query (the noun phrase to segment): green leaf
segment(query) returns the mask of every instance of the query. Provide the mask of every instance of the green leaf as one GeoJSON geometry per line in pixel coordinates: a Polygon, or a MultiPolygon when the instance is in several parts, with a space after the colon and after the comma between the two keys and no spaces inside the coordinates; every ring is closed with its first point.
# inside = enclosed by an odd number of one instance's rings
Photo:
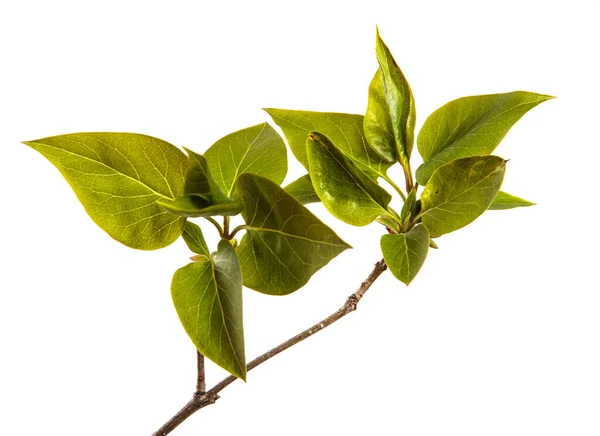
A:
{"type": "Polygon", "coordinates": [[[241,205],[237,202],[231,200],[225,203],[216,204],[212,204],[202,196],[198,195],[184,195],[172,201],[161,201],[157,203],[165,210],[181,217],[200,217],[223,216],[232,216],[241,213],[241,205]]]}
{"type": "Polygon", "coordinates": [[[309,133],[316,130],[327,136],[343,154],[355,162],[372,178],[382,177],[387,178],[386,171],[392,164],[381,157],[368,146],[363,129],[364,116],[351,114],[324,112],[316,112],[273,109],[265,109],[275,123],[281,127],[296,158],[308,170],[308,161],[306,149],[306,141],[309,133]]]}
{"type": "Polygon", "coordinates": [[[367,110],[364,122],[365,135],[370,146],[380,155],[390,162],[399,161],[404,168],[409,168],[409,160],[413,145],[415,120],[416,116],[414,100],[410,87],[388,48],[383,41],[377,30],[376,45],[376,51],[379,67],[369,87],[369,97],[367,110]]]}
{"type": "Polygon", "coordinates": [[[237,249],[240,260],[245,286],[266,294],[279,295],[291,293],[304,285],[312,275],[340,253],[350,247],[329,228],[293,197],[269,179],[249,173],[245,173],[239,177],[233,192],[233,198],[243,204],[242,215],[246,222],[245,233],[237,249]]]}
{"type": "Polygon", "coordinates": [[[185,177],[184,192],[185,195],[194,194],[199,196],[208,201],[208,204],[216,204],[230,202],[231,200],[221,189],[212,176],[209,166],[205,157],[186,148],[188,155],[188,159],[185,177]]]}
{"type": "Polygon", "coordinates": [[[317,195],[315,191],[309,174],[306,174],[289,184],[283,189],[287,192],[296,198],[300,203],[304,204],[308,204],[322,201],[317,195]]]}
{"type": "Polygon", "coordinates": [[[521,91],[507,93],[465,97],[453,100],[435,111],[428,117],[419,133],[417,145],[424,162],[417,170],[416,177],[419,184],[424,185],[437,168],[458,158],[491,154],[513,125],[528,111],[539,104],[554,97],[521,91]]]}
{"type": "Polygon", "coordinates": [[[178,148],[162,140],[144,135],[128,133],[76,133],[23,142],[38,151],[54,164],[70,185],[92,220],[113,238],[129,247],[147,250],[162,248],[174,242],[182,233],[185,219],[162,210],[157,201],[172,200],[183,192],[185,156],[178,148]]]}
{"type": "Polygon", "coordinates": [[[239,262],[233,248],[229,242],[223,239],[219,242],[218,250],[209,257],[189,264],[176,271],[173,277],[171,288],[173,302],[182,325],[196,347],[202,354],[235,376],[245,380],[246,376],[242,304],[242,279],[239,262]]]}
{"type": "Polygon", "coordinates": [[[359,170],[356,165],[339,151],[325,135],[317,132],[311,132],[308,138],[307,144],[308,158],[310,165],[310,173],[315,191],[329,212],[337,218],[349,224],[361,226],[367,225],[381,215],[387,215],[387,207],[391,199],[390,194],[359,170]]]}
{"type": "Polygon", "coordinates": [[[422,222],[428,229],[432,237],[436,237],[463,227],[473,221],[488,208],[496,196],[501,186],[505,171],[505,160],[496,156],[476,156],[456,160],[437,169],[430,179],[421,196],[422,208],[422,222]]]}
{"type": "Polygon", "coordinates": [[[520,207],[526,207],[535,205],[535,203],[529,201],[512,195],[501,191],[498,193],[489,207],[488,210],[503,210],[515,208],[520,207]]]}
{"type": "Polygon", "coordinates": [[[417,207],[417,202],[416,197],[417,189],[413,188],[407,197],[406,201],[404,203],[400,214],[400,218],[403,223],[407,220],[417,215],[418,214],[417,207]]]}
{"type": "Polygon", "coordinates": [[[193,252],[202,255],[209,256],[210,253],[202,233],[201,228],[197,225],[188,221],[186,222],[182,236],[189,249],[193,252]]]}
{"type": "Polygon", "coordinates": [[[230,196],[236,180],[241,173],[248,172],[263,176],[280,185],[287,173],[287,152],[285,144],[277,132],[267,123],[263,123],[230,134],[219,140],[204,153],[211,171],[220,187],[230,196]]]}
{"type": "Polygon", "coordinates": [[[408,285],[416,276],[425,261],[428,251],[430,240],[429,232],[426,227],[422,225],[418,225],[405,234],[386,234],[381,237],[381,247],[384,259],[390,270],[397,279],[408,285]]]}

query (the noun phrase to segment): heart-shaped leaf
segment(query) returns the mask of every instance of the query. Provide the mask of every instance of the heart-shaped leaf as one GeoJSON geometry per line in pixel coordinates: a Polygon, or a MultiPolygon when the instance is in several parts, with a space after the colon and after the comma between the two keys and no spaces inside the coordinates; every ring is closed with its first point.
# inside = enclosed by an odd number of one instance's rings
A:
{"type": "Polygon", "coordinates": [[[231,195],[232,190],[238,176],[244,172],[248,172],[263,176],[280,185],[287,173],[287,152],[285,144],[277,132],[268,123],[263,123],[230,134],[219,140],[208,149],[204,154],[215,180],[227,195],[231,195]]]}
{"type": "Polygon", "coordinates": [[[425,187],[421,197],[422,207],[421,215],[423,224],[427,227],[432,237],[436,237],[463,227],[473,221],[488,208],[496,196],[502,183],[506,167],[504,159],[496,156],[476,156],[456,160],[437,169],[434,173],[425,187]]]}
{"type": "Polygon", "coordinates": [[[464,97],[452,101],[433,112],[426,120],[418,135],[417,145],[424,162],[417,170],[416,177],[419,184],[425,185],[435,170],[441,166],[458,158],[489,154],[493,151],[515,123],[528,111],[539,104],[554,97],[521,91],[507,93],[464,97]]]}
{"type": "Polygon", "coordinates": [[[303,176],[292,182],[285,187],[284,190],[295,197],[300,203],[305,204],[320,202],[320,200],[315,191],[309,174],[303,176]]]}
{"type": "Polygon", "coordinates": [[[316,130],[327,136],[338,148],[343,154],[355,162],[371,178],[381,177],[387,179],[386,171],[392,164],[380,156],[368,146],[363,129],[364,116],[351,114],[324,112],[316,112],[273,109],[265,109],[275,123],[281,127],[296,158],[308,170],[308,161],[306,149],[306,141],[309,133],[316,130]]]}
{"type": "Polygon", "coordinates": [[[202,233],[201,228],[197,225],[188,221],[186,222],[182,236],[185,242],[191,251],[198,254],[208,256],[210,255],[210,253],[202,233]]]}
{"type": "Polygon", "coordinates": [[[408,164],[413,145],[415,120],[416,116],[414,100],[410,87],[388,48],[383,41],[377,30],[376,45],[376,51],[379,67],[369,87],[369,97],[367,110],[364,122],[364,132],[370,146],[380,155],[390,162],[399,161],[404,168],[409,169],[408,164]]]}
{"type": "Polygon", "coordinates": [[[242,279],[239,262],[232,246],[227,240],[220,240],[217,251],[210,256],[189,264],[175,272],[171,287],[173,301],[182,325],[196,347],[202,354],[235,376],[245,380],[246,374],[242,304],[242,279]]]}
{"type": "Polygon", "coordinates": [[[233,192],[233,198],[242,204],[242,215],[246,222],[245,233],[237,249],[241,265],[245,286],[266,294],[279,295],[291,293],[304,285],[312,275],[340,253],[350,247],[329,228],[293,197],[269,179],[249,173],[239,176],[233,192]]]}
{"type": "Polygon", "coordinates": [[[379,216],[388,214],[387,207],[391,199],[391,195],[375,182],[367,177],[350,159],[346,158],[324,134],[316,132],[311,132],[308,138],[307,147],[311,178],[315,191],[329,212],[337,218],[349,224],[357,226],[363,226],[369,224],[379,216]]]}
{"type": "Polygon", "coordinates": [[[162,248],[176,240],[182,233],[185,219],[167,212],[158,205],[158,201],[171,201],[183,193],[186,157],[178,148],[162,140],[144,135],[128,133],[76,133],[24,142],[39,152],[55,165],[70,185],[92,220],[113,238],[129,247],[147,250],[162,248]]]}
{"type": "Polygon", "coordinates": [[[422,225],[418,225],[405,234],[386,234],[381,237],[381,247],[384,259],[390,270],[397,279],[408,285],[416,276],[425,261],[428,251],[430,240],[429,232],[426,227],[422,225]]]}
{"type": "Polygon", "coordinates": [[[520,207],[526,207],[535,205],[535,203],[529,201],[512,195],[504,192],[500,190],[487,210],[503,210],[515,208],[520,207]]]}

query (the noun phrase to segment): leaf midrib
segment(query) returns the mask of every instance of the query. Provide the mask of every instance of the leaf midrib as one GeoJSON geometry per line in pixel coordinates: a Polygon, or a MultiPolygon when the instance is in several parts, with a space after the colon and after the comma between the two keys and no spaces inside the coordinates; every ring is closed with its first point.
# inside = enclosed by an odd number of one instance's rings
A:
{"type": "MultiPolygon", "coordinates": [[[[471,124],[460,136],[453,138],[452,137],[458,128],[459,122],[453,131],[439,148],[439,149],[434,155],[433,150],[425,164],[431,161],[434,156],[451,147],[455,144],[459,142],[464,138],[470,135],[487,125],[492,121],[502,115],[508,112],[516,109],[524,105],[537,104],[542,101],[546,101],[542,98],[538,99],[539,100],[525,102],[512,106],[490,117],[490,113],[504,103],[503,101],[497,101],[474,121],[471,124]]],[[[471,111],[472,107],[468,109],[471,111]]]]}
{"type": "MultiPolygon", "coordinates": [[[[102,162],[77,153],[68,150],[43,143],[33,141],[29,141],[24,144],[35,144],[39,146],[47,147],[53,149],[93,162],[111,170],[112,171],[118,174],[139,184],[156,195],[169,200],[174,200],[174,197],[169,197],[158,192],[140,180],[134,178],[102,162]]],[[[170,185],[167,181],[167,185],[171,191],[170,185]]],[[[92,174],[86,173],[89,176],[93,176],[92,174]]],[[[69,168],[62,164],[60,165],[69,168]]]]}
{"type": "Polygon", "coordinates": [[[451,198],[447,199],[442,203],[428,209],[421,214],[422,217],[428,214],[428,213],[437,209],[444,205],[452,202],[461,196],[472,190],[476,187],[481,183],[482,183],[494,175],[500,166],[499,165],[491,172],[485,177],[459,194],[451,198]]]}
{"type": "Polygon", "coordinates": [[[227,336],[229,342],[235,359],[238,365],[238,370],[243,371],[243,367],[240,362],[237,353],[236,348],[233,343],[226,320],[227,318],[224,311],[219,290],[218,282],[217,281],[215,271],[214,256],[211,256],[210,262],[211,266],[212,281],[213,281],[215,288],[215,292],[218,302],[219,309],[221,313],[222,319],[222,323],[225,329],[227,336]]]}
{"type": "Polygon", "coordinates": [[[287,233],[281,230],[274,229],[250,226],[244,226],[244,229],[249,231],[266,232],[276,233],[280,234],[284,236],[293,238],[307,241],[312,243],[326,245],[334,247],[347,247],[347,244],[338,244],[325,241],[321,241],[312,239],[298,235],[287,233]]]}
{"type": "Polygon", "coordinates": [[[363,186],[362,182],[356,179],[353,174],[349,172],[344,163],[339,161],[337,157],[332,153],[326,145],[319,142],[320,144],[327,152],[338,164],[340,167],[355,183],[367,196],[371,202],[375,203],[379,208],[385,212],[388,210],[378,202],[371,194],[367,192],[363,186]]]}

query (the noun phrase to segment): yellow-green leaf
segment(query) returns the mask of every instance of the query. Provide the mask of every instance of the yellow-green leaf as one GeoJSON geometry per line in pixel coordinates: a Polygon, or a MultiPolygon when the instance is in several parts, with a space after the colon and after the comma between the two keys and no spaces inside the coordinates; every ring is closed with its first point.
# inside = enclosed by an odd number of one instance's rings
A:
{"type": "Polygon", "coordinates": [[[386,171],[392,164],[380,156],[368,146],[363,129],[364,116],[350,114],[326,112],[316,112],[275,109],[265,109],[275,123],[281,127],[296,158],[308,170],[308,161],[306,149],[306,143],[309,132],[316,131],[322,133],[328,137],[344,155],[356,163],[369,177],[374,178],[380,177],[387,178],[386,171]]]}
{"type": "Polygon", "coordinates": [[[240,260],[245,286],[266,294],[279,295],[291,293],[304,285],[312,275],[340,253],[350,247],[297,200],[269,179],[249,173],[240,175],[233,191],[233,198],[242,204],[242,215],[246,223],[244,236],[236,250],[240,260]]]}
{"type": "Polygon", "coordinates": [[[476,156],[456,160],[437,169],[434,173],[425,187],[421,197],[422,207],[421,215],[423,224],[427,227],[432,237],[436,237],[463,227],[471,222],[488,209],[498,192],[502,183],[506,167],[504,159],[496,156],[476,156]]]}
{"type": "Polygon", "coordinates": [[[202,255],[209,256],[210,253],[202,233],[201,228],[197,225],[188,221],[186,222],[182,236],[186,244],[192,252],[202,255]]]}
{"type": "Polygon", "coordinates": [[[512,195],[504,192],[500,190],[487,210],[503,210],[515,208],[520,207],[526,207],[535,205],[535,203],[529,201],[512,195]]]}
{"type": "Polygon", "coordinates": [[[367,225],[381,215],[387,215],[387,207],[391,199],[391,195],[375,182],[367,177],[350,159],[346,158],[324,134],[317,132],[311,132],[307,142],[308,159],[310,166],[310,175],[315,191],[329,212],[337,218],[349,224],[360,226],[367,225]]]}
{"type": "Polygon", "coordinates": [[[203,196],[197,195],[186,195],[179,197],[172,201],[161,201],[157,203],[165,210],[181,217],[201,217],[224,216],[233,216],[241,213],[241,205],[237,202],[233,201],[229,201],[225,203],[215,204],[210,204],[203,196]]]}
{"type": "Polygon", "coordinates": [[[416,277],[426,258],[430,242],[430,236],[426,227],[421,225],[412,228],[409,232],[402,234],[387,234],[382,236],[380,243],[384,259],[390,270],[395,277],[407,285],[416,277]]]}
{"type": "Polygon", "coordinates": [[[315,191],[309,174],[306,174],[287,185],[284,190],[295,197],[300,203],[304,204],[308,204],[317,202],[321,201],[317,195],[315,191]]]}
{"type": "Polygon", "coordinates": [[[185,219],[167,212],[158,205],[158,201],[172,201],[183,192],[186,157],[178,148],[162,140],[145,135],[128,133],[76,133],[45,138],[25,143],[39,152],[55,165],[70,185],[92,220],[113,238],[129,247],[148,250],[165,247],[177,239],[182,233],[185,219]]]}
{"type": "Polygon", "coordinates": [[[184,194],[188,195],[192,194],[200,196],[208,201],[209,204],[214,204],[225,203],[231,201],[214,179],[211,173],[207,160],[204,156],[187,149],[185,149],[188,154],[188,159],[185,176],[184,190],[184,194]]]}
{"type": "Polygon", "coordinates": [[[218,250],[209,257],[198,256],[198,262],[193,262],[179,269],[174,274],[171,287],[173,302],[182,325],[196,347],[202,354],[235,376],[245,380],[246,374],[242,303],[242,279],[239,262],[232,246],[227,240],[220,240],[218,250]]]}
{"type": "Polygon", "coordinates": [[[418,135],[417,145],[424,162],[417,170],[416,177],[419,184],[425,185],[435,170],[445,164],[459,158],[492,153],[513,125],[527,112],[539,104],[554,97],[521,91],[507,93],[464,97],[452,101],[433,112],[426,120],[418,135]]]}
{"type": "Polygon", "coordinates": [[[379,67],[369,87],[369,99],[364,124],[365,135],[369,144],[377,153],[390,162],[399,161],[404,168],[409,168],[408,164],[413,145],[416,113],[414,99],[409,85],[404,75],[377,31],[376,44],[376,51],[379,67]]]}
{"type": "Polygon", "coordinates": [[[237,177],[243,173],[248,172],[263,176],[279,184],[283,181],[287,172],[287,152],[285,144],[277,132],[268,123],[263,123],[230,134],[217,141],[204,154],[215,180],[227,195],[230,196],[237,177]]]}

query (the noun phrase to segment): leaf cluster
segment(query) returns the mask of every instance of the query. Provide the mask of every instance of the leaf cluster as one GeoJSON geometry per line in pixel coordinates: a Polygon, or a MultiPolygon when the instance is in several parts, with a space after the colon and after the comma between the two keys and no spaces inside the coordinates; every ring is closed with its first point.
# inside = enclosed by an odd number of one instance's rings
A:
{"type": "Polygon", "coordinates": [[[307,173],[284,188],[280,186],[287,173],[287,147],[279,135],[267,122],[226,135],[201,154],[146,135],[127,133],[74,133],[25,142],[48,159],[61,172],[93,221],[113,238],[132,248],[147,250],[162,249],[181,237],[193,253],[191,262],[174,272],[171,289],[173,301],[182,325],[199,351],[235,376],[245,380],[246,372],[243,321],[242,286],[270,295],[285,295],[300,289],[320,269],[350,246],[304,205],[320,201],[331,214],[350,225],[363,226],[376,222],[385,227],[380,243],[384,259],[394,276],[408,285],[421,269],[430,247],[438,248],[433,239],[464,227],[488,210],[528,206],[533,203],[500,191],[507,161],[491,154],[513,124],[531,108],[552,97],[521,91],[461,98],[444,105],[428,117],[417,137],[417,148],[423,161],[414,174],[411,168],[416,112],[410,85],[377,32],[376,51],[379,67],[368,88],[369,101],[365,115],[272,109],[265,109],[283,132],[296,159],[306,168],[307,173]],[[212,224],[221,237],[217,247],[211,252],[195,217],[212,224]],[[397,163],[404,173],[404,190],[387,173],[397,163]],[[390,206],[393,194],[399,195],[405,203],[399,213],[390,206]],[[380,178],[395,190],[391,193],[378,183],[380,178]],[[242,222],[231,230],[232,218],[242,222]]]}
{"type": "Polygon", "coordinates": [[[417,137],[416,145],[423,162],[413,174],[411,164],[415,133],[416,109],[411,87],[377,31],[376,53],[379,66],[368,88],[368,105],[364,116],[347,114],[267,109],[272,118],[282,129],[296,157],[309,170],[307,175],[287,188],[303,203],[320,201],[331,214],[346,223],[357,226],[364,226],[375,221],[385,226],[387,231],[381,238],[380,244],[384,259],[396,278],[408,285],[416,276],[425,261],[429,248],[437,248],[436,238],[464,227],[488,210],[497,210],[528,206],[533,203],[500,190],[506,169],[506,160],[492,154],[512,126],[529,110],[552,97],[524,91],[466,97],[451,101],[433,112],[425,121],[417,137]],[[390,206],[392,194],[379,184],[379,178],[388,183],[405,202],[399,213],[390,206]],[[386,174],[393,165],[400,165],[404,175],[404,190],[386,174]]]}

